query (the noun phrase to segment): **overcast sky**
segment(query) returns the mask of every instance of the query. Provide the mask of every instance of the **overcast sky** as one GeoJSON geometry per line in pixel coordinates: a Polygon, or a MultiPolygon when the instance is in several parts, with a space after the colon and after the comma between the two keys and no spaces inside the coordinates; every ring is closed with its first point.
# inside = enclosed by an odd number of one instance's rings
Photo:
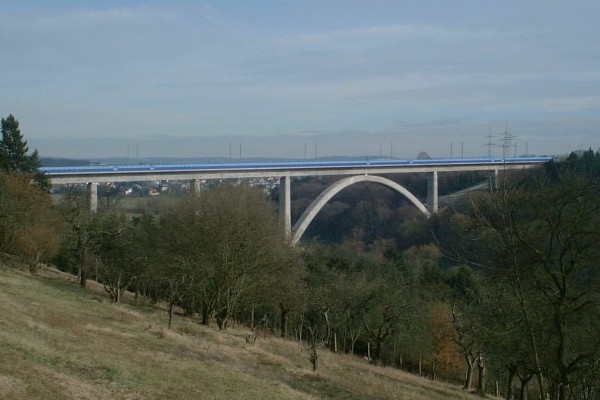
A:
{"type": "Polygon", "coordinates": [[[42,156],[91,157],[120,156],[217,156],[248,157],[308,157],[334,155],[415,157],[420,150],[435,157],[501,154],[500,140],[506,127],[515,138],[517,153],[558,154],[578,149],[600,148],[600,0],[409,1],[405,0],[136,1],[2,0],[0,4],[0,115],[15,115],[31,148],[38,148],[42,156]]]}

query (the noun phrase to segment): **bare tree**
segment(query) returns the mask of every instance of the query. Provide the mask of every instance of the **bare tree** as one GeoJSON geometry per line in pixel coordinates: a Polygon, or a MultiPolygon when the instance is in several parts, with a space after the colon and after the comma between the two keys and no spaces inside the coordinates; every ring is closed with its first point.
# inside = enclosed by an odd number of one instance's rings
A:
{"type": "Polygon", "coordinates": [[[272,206],[262,190],[241,185],[235,186],[223,185],[199,194],[192,194],[183,200],[179,205],[161,216],[160,229],[163,240],[163,263],[168,264],[175,260],[181,260],[173,266],[186,271],[189,292],[181,299],[186,306],[199,308],[204,323],[208,324],[214,315],[220,329],[226,329],[242,295],[249,292],[266,271],[275,271],[289,264],[290,246],[274,216],[272,206]]]}
{"type": "Polygon", "coordinates": [[[598,185],[578,175],[564,173],[553,180],[546,177],[505,188],[476,204],[473,221],[478,228],[487,259],[485,264],[497,271],[496,285],[507,285],[519,310],[523,336],[527,339],[528,349],[537,377],[540,395],[544,397],[548,387],[559,400],[567,399],[573,384],[573,377],[582,370],[588,368],[598,348],[600,337],[592,328],[589,321],[598,319],[599,299],[597,293],[600,277],[595,268],[600,261],[600,207],[598,185]]]}

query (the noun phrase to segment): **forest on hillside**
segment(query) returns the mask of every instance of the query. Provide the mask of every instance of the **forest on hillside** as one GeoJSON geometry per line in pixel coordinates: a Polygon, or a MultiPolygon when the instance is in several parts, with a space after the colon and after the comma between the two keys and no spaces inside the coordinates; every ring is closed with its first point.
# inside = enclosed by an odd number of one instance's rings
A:
{"type": "MultiPolygon", "coordinates": [[[[90,278],[102,284],[111,300],[118,303],[127,290],[140,301],[166,305],[170,323],[174,312],[180,312],[199,323],[225,330],[233,323],[249,326],[249,342],[261,334],[280,335],[307,347],[314,370],[323,351],[345,352],[367,358],[373,363],[400,368],[437,379],[461,382],[464,388],[483,395],[497,391],[508,399],[590,399],[600,397],[600,184],[600,154],[591,150],[545,166],[542,170],[504,176],[499,188],[471,194],[428,219],[412,214],[400,198],[370,186],[359,186],[335,198],[313,229],[313,235],[322,238],[294,247],[280,229],[270,197],[256,187],[222,185],[166,203],[154,212],[126,215],[115,209],[91,214],[84,193],[73,190],[58,205],[51,202],[44,179],[36,173],[37,153],[30,154],[13,118],[3,119],[0,148],[0,252],[21,257],[35,274],[44,262],[76,275],[82,288],[90,278]]],[[[297,212],[327,181],[307,180],[292,194],[297,212]]],[[[439,187],[463,186],[479,178],[471,176],[452,176],[439,187]]],[[[402,183],[415,193],[424,193],[417,179],[407,176],[402,183]]]]}

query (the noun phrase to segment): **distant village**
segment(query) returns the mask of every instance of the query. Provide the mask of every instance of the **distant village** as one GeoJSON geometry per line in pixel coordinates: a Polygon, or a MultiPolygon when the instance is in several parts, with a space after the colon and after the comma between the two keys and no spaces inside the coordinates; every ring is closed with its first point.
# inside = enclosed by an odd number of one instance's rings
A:
{"type": "MultiPolygon", "coordinates": [[[[160,181],[120,182],[107,182],[98,184],[98,193],[99,197],[142,197],[168,195],[182,195],[188,193],[191,189],[189,180],[162,180],[160,181]]],[[[273,189],[279,187],[279,179],[276,177],[266,177],[264,178],[253,178],[234,180],[228,179],[230,183],[246,185],[263,188],[266,194],[271,193],[273,189]]],[[[57,195],[65,194],[71,190],[76,189],[81,191],[85,191],[85,184],[55,185],[51,188],[51,193],[57,195]]],[[[200,190],[213,186],[222,182],[222,179],[214,180],[198,180],[200,190]]]]}

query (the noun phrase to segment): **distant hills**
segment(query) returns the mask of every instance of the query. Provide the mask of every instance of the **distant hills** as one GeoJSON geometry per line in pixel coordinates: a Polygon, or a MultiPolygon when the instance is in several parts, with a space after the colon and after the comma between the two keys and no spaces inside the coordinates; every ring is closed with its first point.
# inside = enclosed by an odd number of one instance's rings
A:
{"type": "Polygon", "coordinates": [[[42,167],[49,167],[72,166],[83,166],[92,164],[90,160],[80,159],[58,158],[53,158],[41,157],[40,160],[42,167]]]}

